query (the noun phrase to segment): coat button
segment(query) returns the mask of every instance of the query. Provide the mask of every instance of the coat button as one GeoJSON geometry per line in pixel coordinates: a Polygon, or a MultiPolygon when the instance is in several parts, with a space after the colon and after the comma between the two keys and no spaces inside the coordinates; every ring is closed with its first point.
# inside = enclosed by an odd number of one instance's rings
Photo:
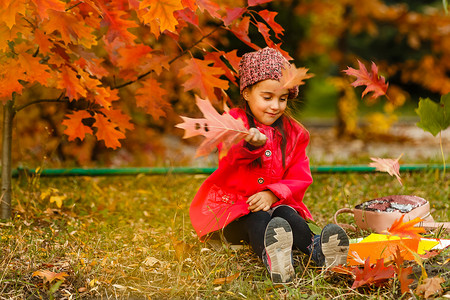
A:
{"type": "Polygon", "coordinates": [[[259,179],[258,177],[258,182],[259,184],[263,184],[264,182],[264,180],[261,176],[259,179]]]}
{"type": "Polygon", "coordinates": [[[270,157],[272,153],[270,150],[266,150],[265,152],[265,156],[268,157],[270,157]]]}

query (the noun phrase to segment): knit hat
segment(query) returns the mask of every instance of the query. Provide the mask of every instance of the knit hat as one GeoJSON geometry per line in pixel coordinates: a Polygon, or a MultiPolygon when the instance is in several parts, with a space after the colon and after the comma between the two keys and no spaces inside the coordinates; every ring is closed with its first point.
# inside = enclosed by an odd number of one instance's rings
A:
{"type": "MultiPolygon", "coordinates": [[[[279,81],[282,76],[282,69],[284,68],[284,64],[289,64],[288,60],[277,50],[272,48],[267,47],[257,51],[244,54],[239,64],[240,88],[240,93],[247,87],[264,80],[271,79],[279,81]]],[[[296,98],[298,94],[298,85],[296,87],[289,89],[288,99],[296,98]]]]}

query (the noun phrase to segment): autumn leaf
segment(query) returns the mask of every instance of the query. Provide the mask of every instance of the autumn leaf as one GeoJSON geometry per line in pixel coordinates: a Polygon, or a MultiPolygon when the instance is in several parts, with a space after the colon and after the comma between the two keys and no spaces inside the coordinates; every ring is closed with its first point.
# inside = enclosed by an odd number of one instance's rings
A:
{"type": "Polygon", "coordinates": [[[250,17],[247,16],[242,18],[240,22],[237,24],[233,23],[233,25],[230,30],[234,35],[246,44],[255,50],[259,50],[261,48],[260,47],[253,43],[251,41],[248,34],[250,22],[250,17]]]}
{"type": "Polygon", "coordinates": [[[164,32],[166,30],[173,32],[175,32],[175,28],[178,23],[177,19],[174,16],[174,12],[178,10],[183,10],[184,8],[180,0],[143,0],[140,4],[139,9],[147,8],[148,10],[142,17],[145,22],[149,23],[154,20],[158,21],[160,29],[160,32],[164,32]]]}
{"type": "Polygon", "coordinates": [[[95,121],[94,126],[98,129],[96,133],[97,140],[102,140],[105,142],[105,146],[110,148],[115,149],[121,146],[119,139],[124,139],[125,135],[121,131],[116,129],[117,125],[101,114],[95,114],[95,121]]]}
{"type": "Polygon", "coordinates": [[[26,3],[23,1],[10,1],[6,1],[6,3],[2,2],[2,8],[0,11],[0,20],[4,21],[6,25],[10,30],[12,28],[16,21],[16,14],[23,15],[25,14],[26,10],[26,3]]]}
{"type": "Polygon", "coordinates": [[[59,209],[60,208],[62,207],[62,202],[68,197],[64,195],[62,196],[51,196],[49,200],[50,203],[56,202],[55,203],[59,209]]]}
{"type": "Polygon", "coordinates": [[[364,269],[355,268],[354,273],[356,278],[351,288],[354,289],[367,284],[378,284],[389,279],[393,277],[394,273],[394,270],[392,266],[386,267],[384,265],[384,259],[378,259],[376,264],[372,267],[370,263],[370,258],[367,258],[364,265],[364,269]]]}
{"type": "Polygon", "coordinates": [[[51,283],[51,282],[55,280],[59,280],[64,281],[65,279],[64,277],[70,276],[65,272],[57,273],[47,270],[37,270],[39,271],[35,271],[32,275],[33,277],[37,276],[42,278],[44,282],[44,284],[47,282],[51,283]]]}
{"type": "Polygon", "coordinates": [[[366,87],[362,94],[363,98],[368,92],[373,92],[371,98],[375,99],[383,95],[387,96],[386,94],[388,86],[388,83],[385,82],[385,77],[378,75],[378,68],[374,62],[372,62],[371,69],[371,73],[368,72],[364,64],[358,60],[359,70],[349,67],[345,70],[343,72],[350,76],[355,76],[357,79],[351,85],[355,87],[365,85],[366,87]]]}
{"type": "Polygon", "coordinates": [[[184,122],[176,125],[176,127],[184,129],[185,131],[183,138],[187,138],[199,135],[205,136],[206,138],[198,148],[197,151],[197,156],[207,155],[217,147],[222,142],[222,148],[220,153],[220,157],[224,157],[232,145],[240,141],[248,132],[242,120],[238,119],[234,119],[231,115],[227,114],[220,115],[211,104],[209,100],[204,100],[196,96],[196,103],[203,114],[205,118],[199,119],[181,117],[184,122]]]}
{"type": "Polygon", "coordinates": [[[420,239],[423,237],[419,234],[425,232],[425,229],[422,227],[418,227],[414,226],[423,221],[424,220],[418,217],[412,220],[403,223],[404,215],[405,217],[404,213],[400,218],[393,222],[393,223],[389,229],[387,229],[387,233],[391,235],[394,235],[402,237],[409,237],[413,239],[420,239]]]}
{"type": "Polygon", "coordinates": [[[104,114],[108,119],[113,120],[114,120],[114,122],[117,126],[119,131],[123,132],[124,134],[126,130],[130,130],[134,129],[134,125],[130,122],[131,118],[120,110],[116,109],[101,109],[100,112],[104,114]]]}
{"type": "Polygon", "coordinates": [[[149,114],[156,120],[162,117],[166,116],[166,110],[168,110],[170,106],[168,102],[164,99],[167,95],[167,91],[161,87],[159,82],[153,78],[147,78],[142,82],[143,86],[137,90],[135,94],[136,100],[136,105],[145,109],[145,111],[149,114]]]}
{"type": "Polygon", "coordinates": [[[64,132],[68,137],[68,141],[72,141],[78,138],[81,140],[83,140],[86,134],[94,134],[91,128],[87,126],[82,123],[83,119],[93,118],[87,111],[79,110],[81,111],[76,111],[71,114],[66,115],[67,119],[63,120],[62,124],[67,127],[64,132]]]}
{"type": "Polygon", "coordinates": [[[305,84],[304,80],[308,79],[314,76],[313,74],[307,74],[308,70],[307,68],[296,68],[294,64],[285,64],[283,69],[282,72],[282,76],[280,82],[282,84],[282,88],[286,88],[289,89],[305,84]]]}
{"type": "MultiPolygon", "coordinates": [[[[57,0],[32,0],[32,1],[35,5],[38,13],[42,20],[43,19],[47,19],[50,17],[48,13],[48,10],[53,11],[64,12],[65,10],[65,3],[61,1],[57,0]]],[[[19,1],[12,1],[15,2],[21,2],[19,1]]]]}
{"type": "Polygon", "coordinates": [[[75,100],[80,97],[86,97],[87,93],[84,87],[80,85],[79,77],[78,79],[77,74],[73,69],[68,66],[62,66],[60,69],[61,74],[59,79],[58,77],[57,87],[61,89],[66,89],[66,96],[71,100],[75,100]]]}
{"type": "Polygon", "coordinates": [[[229,26],[232,22],[241,17],[242,15],[246,10],[246,8],[235,7],[237,8],[226,9],[226,11],[227,13],[225,18],[223,19],[224,23],[225,26],[229,26]]]}
{"type": "Polygon", "coordinates": [[[220,6],[216,3],[212,1],[208,0],[196,0],[197,4],[201,12],[204,13],[205,9],[212,17],[216,18],[221,19],[221,15],[217,12],[220,10],[220,6]]]}
{"type": "Polygon", "coordinates": [[[217,285],[221,285],[230,283],[235,280],[240,276],[240,272],[237,273],[224,278],[218,278],[214,279],[213,284],[217,285]]]}
{"type": "Polygon", "coordinates": [[[395,176],[401,185],[403,185],[402,182],[400,175],[400,170],[399,159],[402,157],[403,153],[396,159],[389,159],[375,158],[371,158],[371,160],[375,162],[369,163],[370,168],[371,167],[375,167],[376,170],[382,172],[387,172],[390,176],[395,176]]]}
{"type": "Polygon", "coordinates": [[[270,2],[274,1],[272,0],[248,0],[248,5],[250,6],[254,6],[270,2]]]}
{"type": "Polygon", "coordinates": [[[408,267],[406,268],[403,266],[404,262],[404,258],[402,257],[400,249],[397,247],[396,253],[394,255],[394,263],[395,261],[394,269],[396,273],[400,283],[401,289],[402,294],[407,293],[409,290],[409,285],[414,282],[414,279],[409,278],[409,275],[413,274],[412,273],[413,269],[412,267],[408,267]]]}
{"type": "Polygon", "coordinates": [[[174,236],[170,236],[170,238],[172,242],[172,244],[175,250],[175,255],[178,261],[182,261],[186,258],[187,258],[193,246],[188,244],[181,240],[176,239],[174,236]]]}
{"type": "Polygon", "coordinates": [[[420,98],[418,108],[414,111],[420,116],[420,122],[417,123],[417,126],[430,133],[435,136],[440,132],[446,130],[450,125],[450,93],[441,96],[440,102],[438,103],[428,98],[420,98]]]}
{"type": "Polygon", "coordinates": [[[266,21],[266,22],[272,29],[275,33],[275,36],[279,39],[280,39],[280,35],[283,35],[283,31],[284,31],[283,27],[276,22],[275,19],[275,18],[278,13],[276,12],[272,12],[268,10],[262,10],[257,13],[266,21]]]}
{"type": "Polygon", "coordinates": [[[106,39],[110,44],[117,39],[118,40],[127,44],[131,44],[136,37],[127,29],[138,27],[138,25],[133,21],[128,19],[128,14],[124,11],[118,9],[114,10],[113,9],[109,9],[99,1],[96,1],[100,8],[102,12],[102,25],[107,28],[106,39]]]}
{"type": "Polygon", "coordinates": [[[425,278],[421,284],[417,286],[416,293],[425,297],[423,298],[428,298],[436,294],[440,295],[443,291],[441,284],[445,282],[446,281],[442,278],[438,276],[430,278],[425,278]]]}
{"type": "Polygon", "coordinates": [[[229,86],[228,81],[218,78],[226,73],[220,68],[208,66],[215,61],[207,60],[203,60],[194,58],[189,60],[187,65],[181,70],[184,75],[190,75],[190,78],[183,84],[185,91],[193,90],[194,89],[199,90],[201,97],[206,98],[212,99],[216,99],[214,92],[215,87],[227,90],[229,86]]]}

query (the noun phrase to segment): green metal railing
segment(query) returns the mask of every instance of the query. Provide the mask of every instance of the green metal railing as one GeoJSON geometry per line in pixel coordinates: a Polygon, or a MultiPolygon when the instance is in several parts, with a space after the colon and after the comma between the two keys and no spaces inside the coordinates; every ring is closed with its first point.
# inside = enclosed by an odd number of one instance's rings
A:
{"type": "MultiPolygon", "coordinates": [[[[150,175],[181,174],[210,174],[216,170],[216,167],[127,167],[125,168],[77,168],[37,169],[18,168],[12,171],[12,176],[17,177],[21,174],[39,174],[39,176],[96,176],[110,176],[133,175],[143,174],[150,175]]],[[[365,173],[376,172],[375,168],[364,165],[327,165],[322,166],[311,166],[311,171],[314,173],[365,173]]],[[[417,164],[413,165],[404,165],[400,166],[400,172],[411,172],[437,170],[444,170],[444,166],[439,164],[434,164],[430,165],[426,164],[417,164]]]]}

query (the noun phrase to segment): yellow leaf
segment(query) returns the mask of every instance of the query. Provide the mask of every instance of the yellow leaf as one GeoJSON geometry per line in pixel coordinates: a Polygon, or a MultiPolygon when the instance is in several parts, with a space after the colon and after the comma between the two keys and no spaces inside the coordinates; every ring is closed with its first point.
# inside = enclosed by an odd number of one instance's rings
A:
{"type": "Polygon", "coordinates": [[[50,200],[50,204],[51,203],[55,202],[58,208],[61,208],[62,204],[62,202],[68,197],[64,196],[51,196],[49,202],[50,200]]]}
{"type": "Polygon", "coordinates": [[[233,281],[239,277],[240,276],[240,272],[237,273],[232,275],[224,278],[218,278],[213,281],[213,284],[224,284],[229,283],[233,281]]]}

